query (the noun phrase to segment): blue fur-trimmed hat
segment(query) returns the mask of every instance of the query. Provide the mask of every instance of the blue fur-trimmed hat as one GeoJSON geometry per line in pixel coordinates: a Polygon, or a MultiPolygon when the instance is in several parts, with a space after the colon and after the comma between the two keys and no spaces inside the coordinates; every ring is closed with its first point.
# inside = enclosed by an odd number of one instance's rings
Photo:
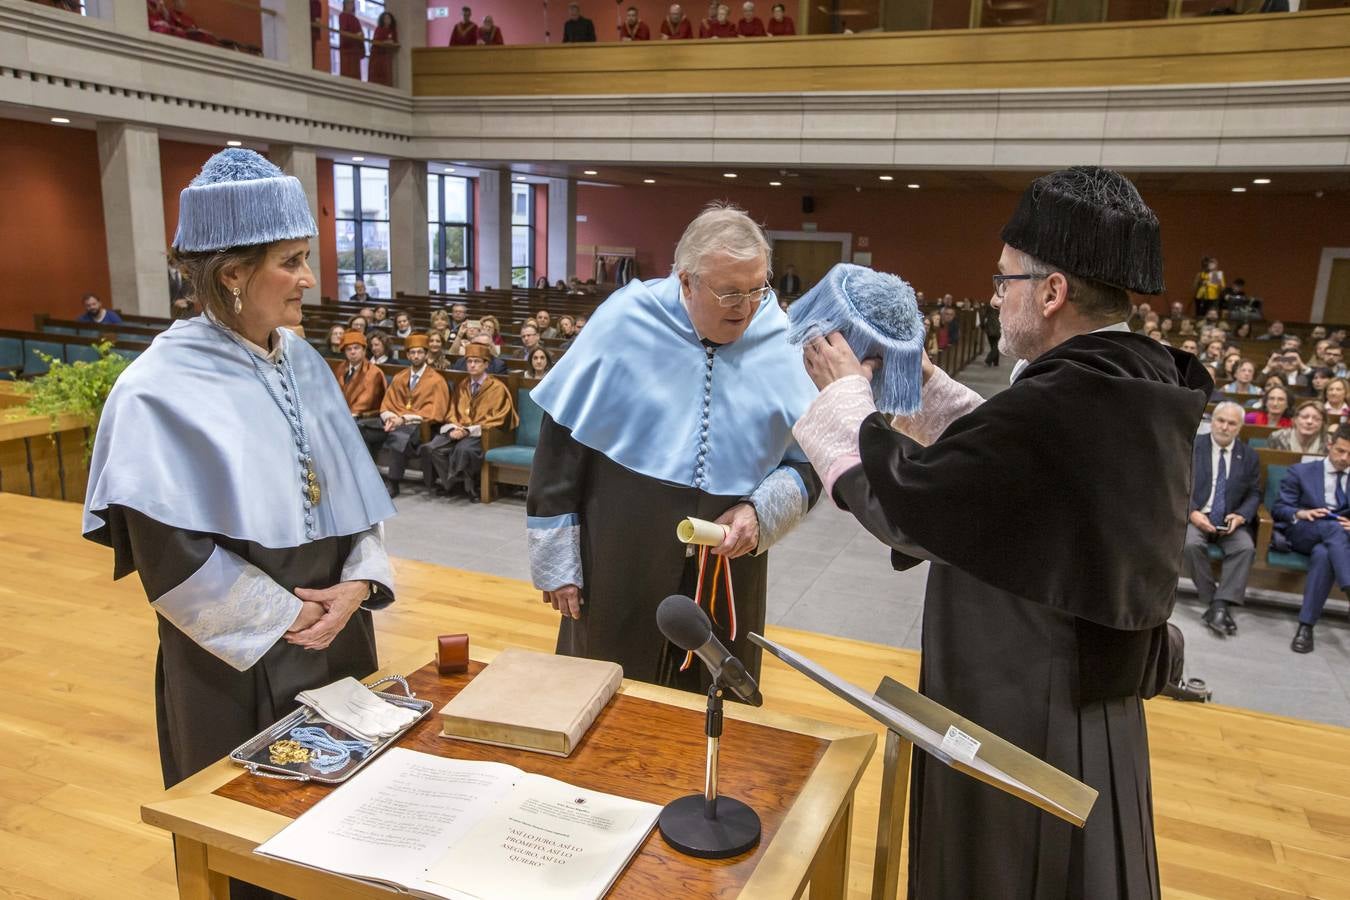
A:
{"type": "Polygon", "coordinates": [[[178,224],[173,246],[179,252],[215,251],[314,236],[318,233],[304,189],[297,178],[285,175],[279,168],[252,150],[229,147],[213,155],[186,189],[181,190],[178,224]]]}
{"type": "Polygon", "coordinates": [[[853,264],[836,264],[819,283],[789,307],[789,342],[798,345],[839,330],[859,360],[877,356],[882,361],[871,382],[878,409],[888,415],[911,414],[920,408],[925,330],[913,288],[899,277],[853,264]]]}

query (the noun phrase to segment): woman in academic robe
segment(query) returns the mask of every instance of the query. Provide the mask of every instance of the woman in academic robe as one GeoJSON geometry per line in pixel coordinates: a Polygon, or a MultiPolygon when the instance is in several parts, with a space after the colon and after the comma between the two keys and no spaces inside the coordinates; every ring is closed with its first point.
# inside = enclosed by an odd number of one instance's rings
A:
{"type": "Polygon", "coordinates": [[[368,82],[393,87],[393,65],[399,47],[397,25],[394,15],[386,11],[380,15],[371,40],[370,59],[368,66],[368,82]]]}
{"type": "Polygon", "coordinates": [[[288,329],[300,324],[302,294],[317,282],[306,261],[315,226],[301,183],[250,150],[228,149],[212,157],[182,195],[174,251],[205,314],[173,323],[122,375],[107,399],[95,440],[83,520],[83,535],[114,550],[114,578],[138,572],[157,620],[159,640],[155,684],[158,739],[164,784],[173,785],[229,753],[234,747],[296,708],[295,694],[349,676],[363,678],[378,668],[371,611],[393,602],[393,573],[384,549],[381,522],[394,513],[327,360],[288,329]]]}
{"type": "Polygon", "coordinates": [[[479,37],[483,45],[502,45],[504,41],[503,35],[501,29],[495,25],[493,19],[490,15],[484,17],[482,25],[479,31],[479,37]]]}
{"type": "Polygon", "coordinates": [[[777,3],[772,8],[771,16],[766,24],[766,28],[768,36],[792,36],[796,34],[794,20],[786,16],[784,3],[777,3]]]}
{"type": "Polygon", "coordinates": [[[355,13],[355,0],[344,0],[343,11],[339,17],[339,51],[341,76],[361,80],[361,60],[366,56],[364,31],[358,18],[355,13]]]}

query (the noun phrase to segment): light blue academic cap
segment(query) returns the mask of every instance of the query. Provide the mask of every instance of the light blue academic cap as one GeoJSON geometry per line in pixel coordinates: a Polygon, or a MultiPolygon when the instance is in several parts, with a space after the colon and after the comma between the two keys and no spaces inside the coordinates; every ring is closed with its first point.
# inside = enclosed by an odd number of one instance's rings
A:
{"type": "Polygon", "coordinates": [[[873,393],[879,410],[888,415],[913,413],[920,407],[925,330],[913,288],[899,277],[853,264],[841,263],[834,266],[820,282],[789,307],[789,342],[800,345],[816,337],[839,331],[859,359],[880,358],[881,363],[872,380],[873,393]]]}
{"type": "Polygon", "coordinates": [[[252,150],[229,147],[213,155],[186,189],[181,191],[178,225],[173,245],[180,252],[214,251],[313,236],[318,232],[303,187],[297,178],[285,175],[279,168],[252,150]]]}

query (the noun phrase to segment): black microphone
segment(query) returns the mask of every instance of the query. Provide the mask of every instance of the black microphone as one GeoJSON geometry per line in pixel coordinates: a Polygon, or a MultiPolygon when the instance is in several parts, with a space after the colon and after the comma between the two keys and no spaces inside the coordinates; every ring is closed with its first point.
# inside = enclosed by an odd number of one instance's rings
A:
{"type": "Polygon", "coordinates": [[[672,595],[664,599],[658,607],[657,616],[658,627],[666,638],[682,649],[694,652],[709,669],[714,679],[748,704],[758,707],[764,703],[756,683],[739,659],[730,653],[712,633],[711,623],[702,609],[689,598],[681,595],[672,595]]]}

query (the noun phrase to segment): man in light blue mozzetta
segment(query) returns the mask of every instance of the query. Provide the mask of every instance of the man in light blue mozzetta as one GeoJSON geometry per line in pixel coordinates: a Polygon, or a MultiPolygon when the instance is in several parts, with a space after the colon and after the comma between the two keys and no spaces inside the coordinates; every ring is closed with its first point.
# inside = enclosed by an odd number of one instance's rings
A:
{"type": "Polygon", "coordinates": [[[802,369],[801,351],[787,342],[788,322],[769,286],[769,245],[760,227],[738,208],[713,204],[689,225],[676,248],[674,270],[668,278],[629,283],[607,299],[532,395],[546,413],[535,452],[528,496],[528,543],[534,584],[561,614],[558,653],[619,662],[628,678],[700,691],[709,687],[706,674],[660,634],[655,609],[668,594],[684,593],[710,609],[715,634],[757,678],[761,653],[745,636],[764,627],[768,549],[796,525],[816,501],[821,484],[792,439],[791,426],[818,393],[802,369]],[[725,538],[707,554],[677,541],[676,524],[690,516],[724,525],[725,538]]]}

